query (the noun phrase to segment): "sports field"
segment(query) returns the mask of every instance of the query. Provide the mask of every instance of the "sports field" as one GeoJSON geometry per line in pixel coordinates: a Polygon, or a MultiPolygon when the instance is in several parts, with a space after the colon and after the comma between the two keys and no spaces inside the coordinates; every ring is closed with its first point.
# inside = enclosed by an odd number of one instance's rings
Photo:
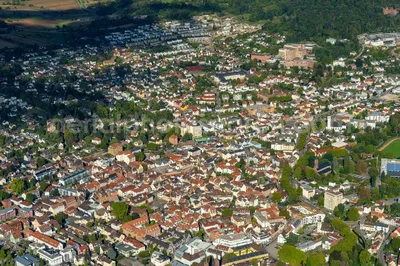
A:
{"type": "Polygon", "coordinates": [[[382,151],[385,153],[389,153],[389,152],[393,154],[395,158],[399,158],[400,156],[400,139],[396,139],[388,143],[388,144],[382,151]]]}

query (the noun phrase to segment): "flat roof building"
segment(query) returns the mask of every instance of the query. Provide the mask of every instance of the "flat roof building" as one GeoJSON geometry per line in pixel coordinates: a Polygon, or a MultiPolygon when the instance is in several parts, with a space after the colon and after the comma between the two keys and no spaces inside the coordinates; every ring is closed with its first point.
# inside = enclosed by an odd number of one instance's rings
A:
{"type": "Polygon", "coordinates": [[[394,177],[400,177],[400,159],[387,159],[383,158],[381,161],[381,173],[389,174],[390,175],[394,177]]]}
{"type": "Polygon", "coordinates": [[[324,207],[329,210],[332,211],[336,208],[335,207],[342,203],[343,199],[343,193],[342,193],[338,191],[326,191],[324,195],[324,207]]]}
{"type": "Polygon", "coordinates": [[[83,183],[89,181],[89,171],[88,171],[84,169],[80,169],[73,172],[64,176],[64,177],[59,180],[59,183],[63,186],[72,186],[79,183],[83,183]]]}
{"type": "Polygon", "coordinates": [[[24,254],[24,255],[16,257],[15,260],[15,265],[18,266],[39,266],[40,264],[38,259],[29,254],[24,254]]]}

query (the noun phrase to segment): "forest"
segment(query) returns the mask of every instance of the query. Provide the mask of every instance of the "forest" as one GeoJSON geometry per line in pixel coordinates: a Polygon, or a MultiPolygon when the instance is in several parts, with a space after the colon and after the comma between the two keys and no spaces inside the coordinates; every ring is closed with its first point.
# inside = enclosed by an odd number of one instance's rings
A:
{"type": "Polygon", "coordinates": [[[101,9],[102,14],[117,12],[121,15],[146,15],[156,21],[167,19],[190,19],[193,15],[216,13],[221,15],[228,14],[236,15],[250,22],[262,23],[267,31],[284,33],[291,41],[312,40],[329,37],[350,39],[355,40],[358,35],[365,32],[390,31],[398,30],[400,26],[400,16],[384,16],[382,7],[400,7],[399,1],[393,0],[298,0],[294,1],[286,0],[253,0],[249,1],[237,0],[191,0],[187,1],[179,0],[120,0],[114,2],[108,7],[101,9]]]}

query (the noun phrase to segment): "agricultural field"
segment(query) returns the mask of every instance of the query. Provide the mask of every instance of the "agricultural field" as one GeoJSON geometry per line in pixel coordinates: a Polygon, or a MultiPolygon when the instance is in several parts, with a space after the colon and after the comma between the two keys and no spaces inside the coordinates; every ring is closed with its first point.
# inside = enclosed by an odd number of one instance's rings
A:
{"type": "Polygon", "coordinates": [[[66,25],[72,22],[72,20],[55,19],[47,18],[20,18],[16,19],[11,19],[7,20],[7,23],[11,25],[19,26],[36,27],[50,28],[54,28],[58,25],[59,26],[66,25]]]}
{"type": "Polygon", "coordinates": [[[394,158],[399,158],[400,156],[400,139],[395,139],[390,141],[382,147],[381,151],[382,151],[385,153],[392,153],[394,156],[394,158]]]}
{"type": "Polygon", "coordinates": [[[64,19],[30,18],[23,18],[21,19],[16,19],[6,22],[10,25],[16,26],[18,30],[10,32],[6,34],[0,34],[0,49],[8,47],[11,48],[16,46],[33,45],[37,45],[40,47],[56,44],[64,43],[68,38],[66,33],[61,30],[64,24],[71,28],[85,27],[91,21],[81,21],[64,19]]]}
{"type": "Polygon", "coordinates": [[[63,43],[71,38],[67,37],[72,32],[81,31],[87,27],[94,19],[98,17],[98,5],[106,5],[115,0],[0,0],[0,19],[7,23],[11,27],[4,29],[0,32],[0,49],[28,45],[37,45],[41,47],[51,45],[63,43]]]}
{"type": "Polygon", "coordinates": [[[8,10],[33,11],[62,11],[82,9],[87,8],[90,6],[101,3],[107,3],[113,0],[0,0],[0,8],[8,10]]]}
{"type": "Polygon", "coordinates": [[[111,2],[115,0],[77,0],[80,1],[82,3],[85,8],[87,8],[94,5],[99,4],[106,4],[111,2]]]}
{"type": "Polygon", "coordinates": [[[78,0],[24,0],[26,1],[18,0],[0,0],[0,7],[3,9],[10,10],[33,11],[41,10],[60,11],[75,9],[79,9],[78,0]]]}
{"type": "Polygon", "coordinates": [[[30,27],[42,27],[46,28],[60,26],[76,21],[84,17],[90,16],[90,14],[82,9],[79,3],[84,0],[24,0],[26,1],[18,0],[0,0],[0,19],[4,20],[7,23],[15,26],[30,27]]]}
{"type": "Polygon", "coordinates": [[[43,46],[65,42],[65,34],[59,31],[64,25],[70,28],[83,27],[88,24],[95,15],[95,9],[85,9],[90,5],[100,2],[105,2],[109,0],[16,0],[0,0],[0,19],[4,21],[9,25],[13,27],[12,31],[3,30],[0,34],[0,49],[26,45],[36,45],[43,46]]]}

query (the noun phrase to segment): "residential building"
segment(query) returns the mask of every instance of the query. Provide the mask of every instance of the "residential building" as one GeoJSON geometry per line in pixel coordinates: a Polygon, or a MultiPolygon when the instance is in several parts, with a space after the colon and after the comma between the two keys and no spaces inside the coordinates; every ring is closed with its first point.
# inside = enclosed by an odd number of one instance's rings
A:
{"type": "Polygon", "coordinates": [[[170,258],[162,253],[157,251],[155,251],[151,256],[150,260],[153,265],[156,266],[165,266],[169,264],[170,264],[170,258]]]}
{"type": "Polygon", "coordinates": [[[40,264],[39,260],[31,255],[29,254],[25,254],[21,256],[17,256],[15,259],[15,265],[18,266],[39,266],[40,264]]]}
{"type": "Polygon", "coordinates": [[[89,175],[90,175],[89,171],[88,171],[84,169],[79,169],[81,170],[77,170],[71,173],[66,175],[59,180],[59,183],[63,186],[67,186],[69,187],[79,183],[80,184],[81,184],[88,181],[89,179],[89,175]]]}
{"type": "Polygon", "coordinates": [[[7,208],[0,210],[0,222],[7,221],[5,220],[11,219],[15,217],[16,217],[16,210],[13,208],[7,208]]]}
{"type": "Polygon", "coordinates": [[[310,186],[307,184],[302,184],[301,186],[302,190],[302,194],[305,198],[309,199],[315,196],[315,188],[310,186]]]}
{"type": "Polygon", "coordinates": [[[51,266],[55,266],[59,265],[63,263],[63,258],[59,251],[54,249],[46,248],[39,250],[38,253],[39,257],[44,260],[51,266]]]}
{"type": "Polygon", "coordinates": [[[315,224],[318,222],[323,222],[325,218],[325,213],[318,209],[304,202],[300,202],[300,203],[289,205],[288,208],[287,208],[290,214],[291,218],[297,219],[301,222],[300,226],[303,226],[309,224],[315,224]]]}
{"type": "Polygon", "coordinates": [[[158,236],[161,232],[160,226],[157,224],[146,226],[148,222],[148,218],[149,217],[146,216],[139,218],[123,224],[121,228],[124,234],[129,237],[135,238],[140,241],[143,241],[146,235],[154,236],[158,236]]]}
{"type": "Polygon", "coordinates": [[[212,247],[212,243],[205,242],[196,237],[196,238],[191,239],[188,243],[181,246],[174,254],[174,259],[182,263],[187,265],[191,265],[194,263],[200,263],[206,256],[206,252],[208,248],[212,247]]]}
{"type": "Polygon", "coordinates": [[[170,136],[168,140],[169,140],[169,142],[173,145],[177,145],[179,141],[179,137],[176,135],[174,134],[170,136]]]}
{"type": "Polygon", "coordinates": [[[335,207],[342,203],[343,199],[343,193],[342,193],[338,191],[330,190],[332,191],[326,191],[324,194],[324,207],[329,210],[332,211],[336,208],[335,207]]]}
{"type": "Polygon", "coordinates": [[[123,151],[123,148],[121,144],[119,143],[115,143],[111,144],[108,148],[108,153],[112,154],[112,155],[116,156],[118,153],[123,151]]]}
{"type": "Polygon", "coordinates": [[[213,243],[215,246],[218,245],[223,245],[228,247],[233,248],[241,246],[250,244],[253,242],[246,234],[242,233],[237,233],[239,234],[235,234],[223,235],[217,238],[213,243]]]}

